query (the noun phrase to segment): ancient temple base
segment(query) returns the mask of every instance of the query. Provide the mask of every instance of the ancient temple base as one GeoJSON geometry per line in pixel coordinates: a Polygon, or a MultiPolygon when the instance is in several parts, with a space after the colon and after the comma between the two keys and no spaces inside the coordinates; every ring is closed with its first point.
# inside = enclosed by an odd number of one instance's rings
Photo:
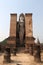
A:
{"type": "Polygon", "coordinates": [[[30,54],[33,55],[33,44],[25,44],[27,45],[27,49],[26,47],[25,52],[30,54]]]}
{"type": "Polygon", "coordinates": [[[33,37],[26,37],[26,43],[25,44],[26,52],[29,52],[32,56],[33,54],[33,47],[35,38],[33,37]]]}
{"type": "Polygon", "coordinates": [[[29,44],[29,52],[32,56],[33,54],[33,44],[29,44]]]}
{"type": "Polygon", "coordinates": [[[15,50],[16,48],[16,37],[12,36],[11,38],[11,36],[7,38],[7,42],[8,48],[9,46],[12,53],[14,48],[15,50]]]}

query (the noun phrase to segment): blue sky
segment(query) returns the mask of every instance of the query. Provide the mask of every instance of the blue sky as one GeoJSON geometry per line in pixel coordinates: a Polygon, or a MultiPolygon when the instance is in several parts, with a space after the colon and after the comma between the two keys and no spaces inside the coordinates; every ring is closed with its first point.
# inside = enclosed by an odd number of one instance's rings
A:
{"type": "Polygon", "coordinates": [[[17,13],[19,15],[21,13],[33,13],[32,19],[33,25],[33,35],[35,38],[39,38],[41,43],[42,41],[43,43],[43,0],[0,0],[0,41],[1,41],[8,37],[9,36],[10,28],[10,13],[17,13]]]}

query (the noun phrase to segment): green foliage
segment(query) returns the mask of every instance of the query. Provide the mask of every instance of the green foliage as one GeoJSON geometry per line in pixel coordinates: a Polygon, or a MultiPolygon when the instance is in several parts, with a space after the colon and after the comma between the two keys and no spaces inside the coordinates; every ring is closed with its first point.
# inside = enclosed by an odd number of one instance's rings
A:
{"type": "Polygon", "coordinates": [[[6,45],[7,44],[7,40],[5,38],[1,43],[2,45],[6,45]]]}

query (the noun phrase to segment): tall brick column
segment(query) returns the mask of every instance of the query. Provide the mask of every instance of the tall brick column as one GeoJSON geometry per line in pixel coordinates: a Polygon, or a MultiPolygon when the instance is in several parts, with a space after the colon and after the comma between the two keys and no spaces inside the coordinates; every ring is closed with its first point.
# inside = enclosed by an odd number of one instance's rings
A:
{"type": "Polygon", "coordinates": [[[10,25],[10,36],[12,37],[16,37],[16,30],[17,18],[17,14],[11,14],[10,25]]]}
{"type": "Polygon", "coordinates": [[[34,42],[34,40],[32,27],[32,13],[26,13],[25,16],[25,43],[26,51],[30,53],[34,53],[31,51],[33,51],[33,47],[32,49],[34,42]]]}
{"type": "Polygon", "coordinates": [[[10,34],[7,40],[8,45],[12,48],[10,49],[16,48],[16,30],[17,18],[17,14],[11,14],[10,17],[10,34]]]}
{"type": "Polygon", "coordinates": [[[32,37],[33,35],[32,24],[32,13],[28,13],[26,14],[25,15],[25,28],[26,32],[25,30],[26,34],[26,37],[32,37]]]}

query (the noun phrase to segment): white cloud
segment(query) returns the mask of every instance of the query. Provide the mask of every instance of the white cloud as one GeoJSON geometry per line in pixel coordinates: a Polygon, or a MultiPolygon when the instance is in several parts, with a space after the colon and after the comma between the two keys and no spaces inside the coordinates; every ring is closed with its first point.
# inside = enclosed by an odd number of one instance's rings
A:
{"type": "Polygon", "coordinates": [[[0,32],[0,41],[2,41],[6,38],[9,36],[5,34],[1,31],[0,32]]]}

